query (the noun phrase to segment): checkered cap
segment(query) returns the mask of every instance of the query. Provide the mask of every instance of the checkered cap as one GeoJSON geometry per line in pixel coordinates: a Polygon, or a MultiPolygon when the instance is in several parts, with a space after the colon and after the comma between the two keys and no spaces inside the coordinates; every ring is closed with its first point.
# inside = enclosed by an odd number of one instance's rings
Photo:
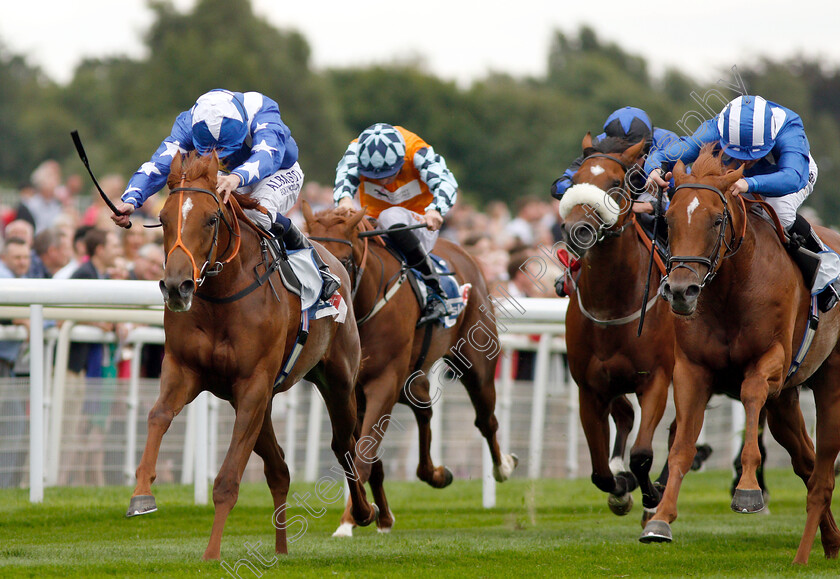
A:
{"type": "Polygon", "coordinates": [[[370,179],[382,179],[390,177],[398,173],[402,166],[406,155],[406,146],[405,141],[400,132],[391,125],[383,123],[378,123],[369,127],[362,132],[359,138],[358,166],[359,174],[370,179]]]}

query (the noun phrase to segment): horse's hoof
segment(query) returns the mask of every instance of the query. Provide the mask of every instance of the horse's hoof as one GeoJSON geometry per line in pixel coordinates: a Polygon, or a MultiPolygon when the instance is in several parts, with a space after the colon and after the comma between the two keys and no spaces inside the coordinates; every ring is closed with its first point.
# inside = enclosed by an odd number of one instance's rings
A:
{"type": "Polygon", "coordinates": [[[378,520],[380,512],[378,506],[374,503],[370,503],[372,510],[371,517],[367,521],[361,522],[357,521],[357,526],[366,527],[378,520]]]}
{"type": "Polygon", "coordinates": [[[644,529],[647,524],[655,515],[657,511],[657,507],[651,508],[644,507],[642,516],[641,521],[641,525],[644,529]]]}
{"type": "Polygon", "coordinates": [[[125,517],[130,517],[147,514],[157,511],[157,508],[154,496],[150,495],[139,495],[131,498],[129,507],[125,517]]]}
{"type": "Polygon", "coordinates": [[[627,515],[632,509],[633,505],[633,499],[631,493],[626,493],[620,496],[614,495],[609,495],[608,502],[608,506],[613,513],[619,516],[627,515]]]}
{"type": "Polygon", "coordinates": [[[450,485],[454,480],[454,475],[448,467],[444,466],[444,482],[441,488],[444,488],[450,485]]]}
{"type": "Polygon", "coordinates": [[[337,529],[332,535],[332,537],[337,537],[341,538],[353,536],[353,523],[341,523],[337,529]]]}
{"type": "Polygon", "coordinates": [[[765,508],[763,493],[760,489],[752,490],[746,490],[736,489],[731,504],[731,508],[734,512],[741,513],[757,513],[761,511],[765,508]]]}
{"type": "Polygon", "coordinates": [[[643,543],[651,543],[655,542],[659,543],[664,542],[670,543],[672,540],[672,535],[669,523],[657,520],[652,520],[648,522],[638,540],[643,543]]]}
{"type": "Polygon", "coordinates": [[[377,532],[383,534],[389,534],[391,531],[395,523],[395,518],[389,507],[388,507],[387,519],[382,513],[377,520],[377,532]]]}
{"type": "Polygon", "coordinates": [[[493,469],[494,479],[498,482],[505,482],[511,475],[518,465],[519,459],[515,454],[507,454],[501,456],[501,464],[498,466],[494,465],[493,469]]]}

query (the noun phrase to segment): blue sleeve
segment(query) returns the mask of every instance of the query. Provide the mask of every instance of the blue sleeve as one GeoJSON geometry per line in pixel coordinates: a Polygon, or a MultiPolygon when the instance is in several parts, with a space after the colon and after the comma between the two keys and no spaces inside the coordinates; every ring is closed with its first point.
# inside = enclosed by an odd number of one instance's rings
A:
{"type": "Polygon", "coordinates": [[[665,164],[672,169],[680,159],[685,165],[693,162],[699,155],[701,148],[706,144],[719,142],[720,136],[717,127],[717,116],[701,124],[693,135],[680,138],[671,138],[666,145],[661,148],[654,148],[648,156],[644,169],[647,176],[654,168],[658,168],[665,164]]]}
{"type": "Polygon", "coordinates": [[[130,179],[121,198],[123,202],[133,204],[137,209],[150,197],[161,189],[165,185],[170,172],[171,165],[174,155],[180,153],[185,153],[193,149],[191,119],[190,111],[184,111],[176,119],[170,135],[161,143],[148,162],[144,163],[130,179]]]}
{"type": "Polygon", "coordinates": [[[554,181],[551,187],[551,194],[555,199],[560,199],[567,189],[571,187],[573,178],[583,161],[583,157],[580,156],[566,169],[561,177],[554,181]]]}
{"type": "Polygon", "coordinates": [[[232,169],[231,173],[240,176],[243,185],[250,185],[271,175],[281,168],[287,168],[293,165],[297,160],[297,146],[291,136],[289,129],[282,121],[277,103],[268,97],[263,96],[263,104],[251,120],[249,129],[252,139],[250,155],[245,162],[232,169]]]}
{"type": "Polygon", "coordinates": [[[808,184],[809,172],[808,141],[800,122],[794,123],[784,127],[777,137],[773,152],[776,159],[776,164],[760,163],[745,172],[749,192],[756,192],[769,197],[779,197],[796,192],[804,188],[808,184]]]}

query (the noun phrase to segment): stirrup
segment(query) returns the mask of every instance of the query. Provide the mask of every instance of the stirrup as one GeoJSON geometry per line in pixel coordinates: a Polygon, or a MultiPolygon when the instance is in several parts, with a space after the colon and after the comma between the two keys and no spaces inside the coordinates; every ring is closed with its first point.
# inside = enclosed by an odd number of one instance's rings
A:
{"type": "Polygon", "coordinates": [[[431,322],[438,322],[450,314],[450,310],[444,300],[436,295],[429,298],[416,325],[418,327],[425,325],[431,322]]]}
{"type": "Polygon", "coordinates": [[[840,296],[838,296],[838,288],[835,286],[840,285],[840,279],[830,284],[817,296],[817,304],[820,311],[826,313],[835,307],[840,300],[840,296]]]}

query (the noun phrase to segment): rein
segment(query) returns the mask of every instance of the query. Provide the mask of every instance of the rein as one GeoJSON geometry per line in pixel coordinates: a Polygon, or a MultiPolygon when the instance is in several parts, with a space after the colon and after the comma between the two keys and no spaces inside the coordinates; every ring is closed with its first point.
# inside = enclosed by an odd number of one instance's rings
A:
{"type": "Polygon", "coordinates": [[[723,220],[720,225],[718,236],[709,257],[695,256],[671,256],[668,261],[667,270],[668,275],[675,269],[684,268],[695,274],[701,281],[700,285],[701,289],[716,276],[718,265],[721,259],[731,257],[740,249],[746,234],[747,216],[747,210],[743,196],[737,195],[744,218],[740,234],[736,233],[732,217],[725,194],[719,189],[713,186],[699,183],[688,183],[676,187],[673,196],[681,189],[701,189],[713,191],[718,195],[724,206],[723,220]],[[708,270],[705,276],[701,277],[698,271],[688,263],[695,263],[706,266],[708,270]],[[726,238],[727,224],[732,231],[731,241],[727,242],[726,238]],[[726,248],[726,252],[721,252],[722,245],[726,248]]]}
{"type": "MultiPolygon", "coordinates": [[[[226,264],[230,263],[239,253],[241,242],[240,230],[238,220],[234,218],[232,225],[223,211],[223,204],[216,193],[208,189],[192,187],[183,187],[187,175],[182,174],[181,186],[171,189],[170,193],[179,193],[179,203],[176,241],[167,254],[167,259],[178,247],[186,254],[190,261],[193,269],[193,280],[199,288],[204,282],[206,277],[210,277],[218,275],[226,264]],[[191,251],[187,248],[182,239],[184,194],[188,192],[202,193],[210,195],[217,202],[216,220],[214,224],[213,238],[210,250],[201,268],[198,267],[197,262],[191,251]],[[230,250],[231,240],[235,240],[233,249],[228,257],[221,261],[214,261],[216,250],[218,245],[219,225],[220,221],[224,223],[229,233],[228,245],[222,253],[222,256],[230,250]]],[[[235,197],[231,197],[231,206],[233,212],[238,205],[235,197]]]]}

